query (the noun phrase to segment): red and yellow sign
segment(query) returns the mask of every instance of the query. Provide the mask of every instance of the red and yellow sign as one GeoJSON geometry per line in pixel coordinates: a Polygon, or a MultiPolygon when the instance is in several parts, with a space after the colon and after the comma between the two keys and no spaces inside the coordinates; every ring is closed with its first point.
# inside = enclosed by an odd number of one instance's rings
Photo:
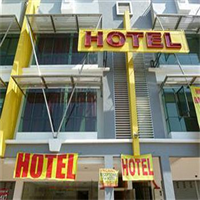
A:
{"type": "Polygon", "coordinates": [[[118,171],[113,169],[99,169],[99,180],[100,188],[103,189],[107,187],[117,187],[118,185],[118,171]]]}
{"type": "Polygon", "coordinates": [[[118,52],[131,52],[154,53],[159,52],[166,53],[188,53],[189,51],[184,31],[150,31],[152,30],[147,31],[139,30],[135,31],[131,30],[80,30],[79,33],[78,51],[91,52],[107,51],[118,52]]]}
{"type": "Polygon", "coordinates": [[[133,156],[129,155],[121,155],[121,163],[122,173],[122,177],[124,181],[128,181],[147,180],[154,180],[153,163],[152,157],[151,154],[148,154],[144,155],[133,156]]]}
{"type": "Polygon", "coordinates": [[[0,200],[7,200],[9,195],[9,189],[4,188],[0,188],[0,200]]]}
{"type": "Polygon", "coordinates": [[[193,101],[195,108],[197,119],[199,127],[200,129],[200,87],[190,86],[191,93],[192,95],[193,101]]]}
{"type": "Polygon", "coordinates": [[[23,153],[19,153],[18,152],[16,161],[14,174],[14,178],[21,178],[42,179],[53,179],[65,181],[74,181],[76,177],[77,168],[77,164],[78,154],[61,154],[57,155],[53,154],[37,154],[23,153]]]}

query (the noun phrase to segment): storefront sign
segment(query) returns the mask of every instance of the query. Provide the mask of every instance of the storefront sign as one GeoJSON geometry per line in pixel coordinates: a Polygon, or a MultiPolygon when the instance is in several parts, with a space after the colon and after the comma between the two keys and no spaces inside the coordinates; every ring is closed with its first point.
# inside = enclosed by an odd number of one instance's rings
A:
{"type": "Polygon", "coordinates": [[[154,53],[159,52],[166,53],[188,53],[189,51],[184,31],[147,31],[139,30],[135,31],[131,30],[80,30],[79,33],[78,51],[91,52],[107,51],[118,52],[131,52],[154,53]]]}
{"type": "Polygon", "coordinates": [[[192,95],[193,101],[195,108],[197,119],[199,127],[200,129],[200,87],[190,86],[191,93],[192,95]]]}
{"type": "Polygon", "coordinates": [[[18,152],[16,161],[14,174],[14,178],[21,178],[42,179],[53,179],[65,181],[74,181],[76,177],[77,168],[77,164],[78,154],[61,154],[57,155],[53,154],[37,154],[23,153],[19,153],[18,152]]]}
{"type": "Polygon", "coordinates": [[[117,187],[118,185],[118,171],[113,169],[99,169],[99,180],[100,188],[102,189],[106,187],[117,187]]]}
{"type": "Polygon", "coordinates": [[[130,181],[149,180],[154,180],[153,163],[151,154],[147,154],[145,155],[134,156],[128,155],[121,155],[121,163],[122,173],[122,177],[124,181],[130,181]]]}
{"type": "Polygon", "coordinates": [[[7,200],[8,198],[9,190],[4,188],[0,188],[0,200],[7,200]]]}

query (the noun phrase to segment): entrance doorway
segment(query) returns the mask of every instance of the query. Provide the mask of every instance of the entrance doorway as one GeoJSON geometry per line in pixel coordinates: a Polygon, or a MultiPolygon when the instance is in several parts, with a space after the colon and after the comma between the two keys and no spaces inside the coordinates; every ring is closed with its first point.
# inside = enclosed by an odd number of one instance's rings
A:
{"type": "Polygon", "coordinates": [[[22,200],[36,199],[38,200],[42,199],[43,200],[68,200],[66,199],[73,200],[88,200],[92,199],[93,200],[97,200],[98,198],[98,182],[26,182],[23,189],[22,200]]]}

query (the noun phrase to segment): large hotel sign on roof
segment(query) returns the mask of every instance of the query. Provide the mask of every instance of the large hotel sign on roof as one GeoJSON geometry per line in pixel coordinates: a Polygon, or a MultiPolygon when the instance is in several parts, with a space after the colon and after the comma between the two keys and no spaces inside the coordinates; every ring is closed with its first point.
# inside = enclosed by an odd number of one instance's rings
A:
{"type": "Polygon", "coordinates": [[[105,51],[120,52],[130,52],[153,53],[160,52],[165,53],[188,53],[189,51],[184,31],[147,31],[139,30],[135,31],[131,30],[85,30],[83,29],[79,31],[79,38],[78,51],[91,52],[105,51]]]}

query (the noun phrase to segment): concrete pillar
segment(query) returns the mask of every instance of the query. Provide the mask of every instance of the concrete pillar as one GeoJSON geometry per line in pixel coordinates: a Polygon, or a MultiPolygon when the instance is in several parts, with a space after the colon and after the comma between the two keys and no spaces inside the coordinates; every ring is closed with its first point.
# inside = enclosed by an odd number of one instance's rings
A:
{"type": "Polygon", "coordinates": [[[15,186],[13,198],[15,200],[21,200],[22,196],[23,188],[23,183],[25,183],[21,180],[17,180],[15,184],[15,186]]]}
{"type": "Polygon", "coordinates": [[[98,200],[104,200],[105,198],[105,191],[100,189],[99,187],[98,190],[98,200]]]}
{"type": "Polygon", "coordinates": [[[174,190],[172,177],[170,165],[169,158],[168,156],[161,156],[160,160],[161,166],[162,176],[163,180],[164,192],[165,198],[166,200],[170,200],[175,199],[175,195],[174,190]]]}
{"type": "MultiPolygon", "coordinates": [[[[114,188],[105,188],[105,200],[114,200],[114,188]]],[[[104,162],[105,168],[113,168],[113,156],[107,155],[109,156],[105,156],[104,158],[104,162]]]]}

